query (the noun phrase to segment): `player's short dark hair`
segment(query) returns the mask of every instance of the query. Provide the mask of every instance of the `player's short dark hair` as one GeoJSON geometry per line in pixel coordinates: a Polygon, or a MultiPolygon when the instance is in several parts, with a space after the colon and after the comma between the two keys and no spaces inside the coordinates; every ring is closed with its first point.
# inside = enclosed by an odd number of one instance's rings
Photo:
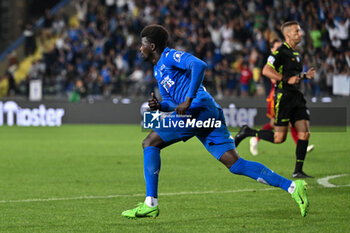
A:
{"type": "Polygon", "coordinates": [[[168,43],[169,35],[168,31],[162,26],[161,25],[157,25],[153,24],[155,25],[149,25],[144,28],[141,33],[141,37],[143,38],[143,37],[147,38],[148,41],[155,44],[156,45],[156,49],[160,51],[164,50],[168,43]]]}
{"type": "Polygon", "coordinates": [[[281,27],[281,30],[283,34],[284,29],[290,26],[294,25],[298,25],[300,24],[296,21],[288,21],[284,23],[283,23],[281,27]]]}
{"type": "Polygon", "coordinates": [[[280,38],[276,38],[272,40],[272,42],[271,40],[269,44],[270,48],[273,48],[275,43],[279,42],[283,42],[282,41],[280,38]]]}

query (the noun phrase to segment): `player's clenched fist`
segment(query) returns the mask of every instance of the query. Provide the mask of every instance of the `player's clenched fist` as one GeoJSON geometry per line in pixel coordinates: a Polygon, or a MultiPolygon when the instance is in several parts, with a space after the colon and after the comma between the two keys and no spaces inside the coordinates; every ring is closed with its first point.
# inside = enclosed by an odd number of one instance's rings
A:
{"type": "Polygon", "coordinates": [[[178,115],[184,115],[186,114],[186,110],[190,107],[192,102],[192,98],[187,97],[185,101],[177,106],[175,110],[178,115]]]}
{"type": "Polygon", "coordinates": [[[148,104],[150,108],[151,111],[160,109],[160,104],[156,97],[155,96],[153,91],[151,94],[152,98],[148,100],[148,104]]]}

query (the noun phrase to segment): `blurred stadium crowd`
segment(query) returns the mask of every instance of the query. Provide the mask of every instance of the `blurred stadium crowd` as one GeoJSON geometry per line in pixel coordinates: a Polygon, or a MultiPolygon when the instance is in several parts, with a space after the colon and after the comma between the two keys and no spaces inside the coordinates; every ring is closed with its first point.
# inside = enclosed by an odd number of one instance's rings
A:
{"type": "Polygon", "coordinates": [[[18,63],[15,54],[9,55],[8,71],[1,79],[8,79],[8,95],[27,95],[29,81],[33,79],[42,79],[44,94],[63,97],[70,96],[71,102],[77,97],[108,98],[112,96],[133,97],[148,96],[151,91],[157,91],[158,86],[152,75],[152,65],[142,62],[139,52],[139,33],[145,25],[155,23],[164,25],[169,31],[171,36],[170,47],[191,53],[205,61],[208,65],[204,84],[210,93],[219,98],[234,96],[264,96],[268,94],[271,86],[270,81],[260,73],[270,52],[269,43],[276,38],[283,38],[279,28],[284,21],[293,20],[300,22],[304,35],[300,47],[304,60],[304,71],[313,66],[317,68],[315,80],[303,80],[300,87],[306,96],[331,96],[334,77],[338,75],[350,77],[350,3],[345,0],[303,0],[286,0],[282,1],[272,0],[238,0],[234,1],[222,0],[183,0],[179,1],[161,0],[80,0],[75,3],[75,17],[71,17],[62,12],[52,16],[46,11],[44,24],[39,40],[33,39],[33,32],[29,24],[25,30],[27,55],[33,53],[39,42],[43,48],[42,59],[34,60],[25,78],[17,84],[12,77],[18,63]],[[249,91],[241,90],[241,85],[249,85],[249,91]],[[54,43],[48,43],[53,37],[54,43]]]}

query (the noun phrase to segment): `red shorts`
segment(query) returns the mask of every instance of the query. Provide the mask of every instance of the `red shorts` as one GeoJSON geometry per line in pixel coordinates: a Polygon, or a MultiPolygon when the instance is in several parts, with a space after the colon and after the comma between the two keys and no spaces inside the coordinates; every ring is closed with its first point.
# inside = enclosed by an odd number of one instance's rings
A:
{"type": "Polygon", "coordinates": [[[275,90],[274,86],[273,86],[266,100],[267,102],[267,117],[271,119],[274,119],[275,117],[274,95],[275,90]]]}

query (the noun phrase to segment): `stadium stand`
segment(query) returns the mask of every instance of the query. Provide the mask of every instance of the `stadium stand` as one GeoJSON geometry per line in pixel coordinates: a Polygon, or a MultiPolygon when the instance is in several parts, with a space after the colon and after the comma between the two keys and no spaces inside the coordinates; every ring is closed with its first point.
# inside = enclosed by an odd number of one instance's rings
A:
{"type": "Polygon", "coordinates": [[[205,0],[192,1],[186,0],[178,1],[156,0],[81,0],[75,2],[75,15],[68,17],[62,12],[52,15],[45,15],[45,20],[36,52],[19,63],[15,68],[9,64],[7,73],[0,80],[0,95],[28,95],[28,82],[32,79],[42,79],[44,95],[73,99],[72,94],[82,97],[107,98],[111,96],[136,97],[149,95],[150,91],[157,90],[157,84],[153,78],[150,64],[143,63],[138,53],[139,42],[138,37],[141,30],[145,25],[154,23],[161,24],[168,28],[172,38],[170,42],[177,49],[192,53],[205,61],[209,65],[204,83],[210,93],[219,99],[227,97],[247,95],[252,96],[263,96],[268,94],[271,85],[269,80],[261,75],[261,70],[269,53],[269,42],[277,37],[281,38],[280,25],[287,20],[296,20],[300,22],[304,35],[300,48],[304,58],[304,70],[311,66],[317,67],[317,73],[314,80],[303,80],[300,87],[305,95],[316,97],[334,95],[333,80],[350,79],[350,2],[337,0],[303,1],[290,1],[256,0],[243,1],[205,0]],[[240,84],[243,80],[250,85],[249,94],[241,93],[240,84]],[[11,75],[16,81],[15,91],[8,91],[11,75]],[[242,69],[248,70],[252,74],[247,77],[242,77],[242,69]]]}

